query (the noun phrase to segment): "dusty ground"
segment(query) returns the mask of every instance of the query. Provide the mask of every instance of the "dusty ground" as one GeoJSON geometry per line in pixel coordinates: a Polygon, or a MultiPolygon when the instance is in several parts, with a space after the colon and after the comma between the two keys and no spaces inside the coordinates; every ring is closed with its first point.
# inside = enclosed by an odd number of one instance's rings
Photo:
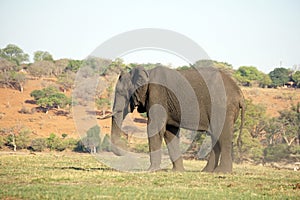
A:
{"type": "MultiPolygon", "coordinates": [[[[74,121],[71,114],[68,116],[58,116],[52,111],[47,114],[40,112],[36,112],[33,114],[23,114],[19,112],[23,107],[29,109],[36,107],[36,105],[29,102],[34,99],[30,95],[31,92],[36,89],[40,89],[52,83],[48,80],[29,80],[25,86],[23,94],[19,91],[7,88],[0,88],[0,128],[10,128],[14,126],[22,126],[27,127],[33,131],[33,137],[39,137],[43,136],[48,137],[50,133],[54,133],[58,135],[65,133],[69,135],[69,137],[78,137],[77,130],[74,124],[74,121]]],[[[256,104],[263,104],[267,109],[267,115],[271,117],[273,116],[277,116],[279,110],[288,109],[293,104],[300,102],[300,90],[288,89],[272,89],[250,88],[242,88],[245,98],[250,99],[256,104]]],[[[107,119],[105,120],[98,120],[102,133],[110,133],[111,119],[107,119]]],[[[143,127],[146,123],[133,122],[137,125],[143,127]]],[[[133,118],[139,117],[139,113],[134,113],[132,117],[133,118]]]]}

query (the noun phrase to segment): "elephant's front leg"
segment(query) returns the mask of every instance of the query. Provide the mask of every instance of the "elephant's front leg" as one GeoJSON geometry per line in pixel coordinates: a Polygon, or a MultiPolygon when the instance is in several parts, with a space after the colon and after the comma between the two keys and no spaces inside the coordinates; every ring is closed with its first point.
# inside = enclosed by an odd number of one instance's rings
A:
{"type": "Polygon", "coordinates": [[[150,156],[150,164],[151,164],[148,170],[151,171],[155,171],[160,170],[160,166],[162,157],[162,150],[161,148],[162,144],[162,140],[163,136],[165,133],[165,125],[161,122],[163,121],[153,120],[153,117],[150,117],[149,116],[147,129],[149,146],[150,156]]]}
{"type": "Polygon", "coordinates": [[[166,132],[164,136],[165,142],[166,142],[170,158],[172,162],[173,166],[173,171],[184,171],[183,160],[179,144],[179,128],[171,126],[167,126],[167,128],[166,132]]]}
{"type": "Polygon", "coordinates": [[[162,144],[162,138],[161,133],[158,133],[148,138],[149,143],[150,159],[150,166],[148,170],[151,171],[155,171],[160,170],[160,166],[162,157],[162,152],[161,148],[162,144]]]}

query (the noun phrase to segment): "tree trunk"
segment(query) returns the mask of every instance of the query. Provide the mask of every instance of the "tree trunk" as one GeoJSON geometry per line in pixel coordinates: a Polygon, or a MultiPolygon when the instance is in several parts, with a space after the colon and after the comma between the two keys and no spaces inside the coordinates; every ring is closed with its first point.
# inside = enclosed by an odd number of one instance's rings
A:
{"type": "Polygon", "coordinates": [[[20,82],[20,92],[23,93],[24,89],[22,84],[20,82]]]}
{"type": "Polygon", "coordinates": [[[292,146],[291,145],[294,141],[294,140],[298,138],[296,137],[294,137],[289,141],[287,137],[285,136],[283,136],[283,138],[287,144],[288,146],[292,146]]]}
{"type": "Polygon", "coordinates": [[[16,148],[17,148],[15,141],[15,134],[12,134],[12,143],[14,152],[16,152],[16,148]]]}

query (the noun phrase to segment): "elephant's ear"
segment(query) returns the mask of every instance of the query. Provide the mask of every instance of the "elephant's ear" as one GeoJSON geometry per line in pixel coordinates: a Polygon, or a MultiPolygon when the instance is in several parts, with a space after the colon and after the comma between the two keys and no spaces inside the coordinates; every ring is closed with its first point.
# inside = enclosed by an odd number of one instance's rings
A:
{"type": "Polygon", "coordinates": [[[142,85],[148,84],[149,79],[149,75],[147,71],[142,67],[137,67],[135,68],[131,71],[132,75],[132,82],[136,89],[139,87],[144,86],[142,85]]]}
{"type": "Polygon", "coordinates": [[[148,86],[149,79],[149,75],[147,71],[142,67],[136,67],[131,71],[132,75],[132,83],[135,89],[133,90],[135,90],[132,96],[130,104],[131,104],[131,108],[138,107],[138,112],[145,112],[146,103],[148,86]]]}

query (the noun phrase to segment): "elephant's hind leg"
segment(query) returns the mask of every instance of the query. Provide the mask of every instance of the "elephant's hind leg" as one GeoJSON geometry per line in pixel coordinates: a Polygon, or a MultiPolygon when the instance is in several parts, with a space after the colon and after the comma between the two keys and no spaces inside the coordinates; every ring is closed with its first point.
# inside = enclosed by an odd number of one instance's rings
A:
{"type": "Polygon", "coordinates": [[[213,172],[218,165],[220,154],[220,149],[219,142],[216,142],[216,143],[213,148],[210,154],[209,159],[206,166],[205,167],[202,171],[203,172],[213,172]]]}
{"type": "Polygon", "coordinates": [[[173,171],[184,171],[183,161],[182,156],[180,149],[179,142],[179,128],[171,126],[167,126],[167,128],[166,132],[164,136],[165,142],[166,142],[170,158],[172,162],[173,166],[173,171]]]}
{"type": "Polygon", "coordinates": [[[232,116],[234,115],[229,115],[226,120],[225,123],[223,130],[219,138],[220,147],[221,153],[220,163],[214,171],[214,172],[221,173],[231,173],[232,171],[232,142],[234,118],[233,120],[232,116]]]}

